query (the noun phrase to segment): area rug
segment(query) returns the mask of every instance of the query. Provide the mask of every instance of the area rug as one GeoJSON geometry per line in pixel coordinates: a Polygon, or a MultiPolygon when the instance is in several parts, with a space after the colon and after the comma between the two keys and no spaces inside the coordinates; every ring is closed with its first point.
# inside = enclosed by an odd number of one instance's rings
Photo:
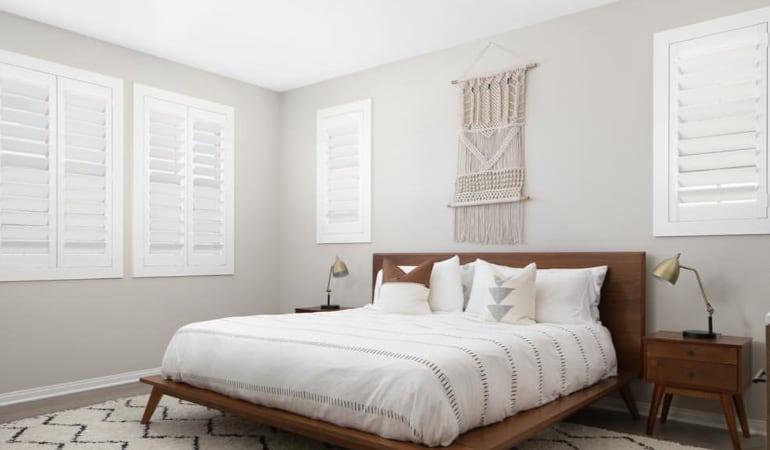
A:
{"type": "MultiPolygon", "coordinates": [[[[0,449],[19,450],[53,449],[58,450],[82,449],[105,450],[201,450],[211,449],[244,450],[326,450],[338,448],[317,441],[252,423],[245,420],[194,404],[165,396],[162,400],[149,425],[141,425],[139,421],[148,397],[144,395],[111,401],[95,405],[0,424],[0,449]]],[[[640,436],[617,433],[602,429],[567,423],[563,423],[549,429],[514,449],[517,450],[705,450],[640,436]]]]}

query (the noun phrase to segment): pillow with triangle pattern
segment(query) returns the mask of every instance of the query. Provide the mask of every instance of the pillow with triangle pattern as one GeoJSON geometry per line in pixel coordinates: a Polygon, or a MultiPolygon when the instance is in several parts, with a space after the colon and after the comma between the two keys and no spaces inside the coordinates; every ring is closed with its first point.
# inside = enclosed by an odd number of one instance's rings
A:
{"type": "Polygon", "coordinates": [[[527,325],[535,323],[535,283],[537,270],[535,263],[529,264],[518,273],[512,275],[501,270],[494,265],[477,258],[475,268],[470,302],[483,305],[482,314],[482,319],[486,321],[527,325]]]}

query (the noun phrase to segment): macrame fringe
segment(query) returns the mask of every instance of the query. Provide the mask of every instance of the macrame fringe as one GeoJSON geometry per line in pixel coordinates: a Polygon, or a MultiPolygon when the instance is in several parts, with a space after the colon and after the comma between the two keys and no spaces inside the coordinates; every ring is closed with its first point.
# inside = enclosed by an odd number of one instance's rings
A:
{"type": "Polygon", "coordinates": [[[513,202],[474,206],[468,206],[455,208],[455,241],[482,244],[515,245],[523,242],[523,202],[513,202]]]}

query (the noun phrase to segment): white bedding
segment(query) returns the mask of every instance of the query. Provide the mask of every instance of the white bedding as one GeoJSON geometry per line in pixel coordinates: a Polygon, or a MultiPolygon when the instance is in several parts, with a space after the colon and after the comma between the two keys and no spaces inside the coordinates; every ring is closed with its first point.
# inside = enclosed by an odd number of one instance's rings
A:
{"type": "Polygon", "coordinates": [[[266,406],[278,408],[393,439],[406,440],[431,446],[448,445],[460,434],[472,428],[499,421],[517,412],[536,407],[616,374],[616,357],[608,329],[596,324],[571,325],[539,324],[526,326],[485,322],[464,313],[448,313],[417,316],[381,313],[369,307],[330,313],[235,317],[190,324],[179,329],[170,342],[163,359],[162,372],[165,377],[266,406]]]}

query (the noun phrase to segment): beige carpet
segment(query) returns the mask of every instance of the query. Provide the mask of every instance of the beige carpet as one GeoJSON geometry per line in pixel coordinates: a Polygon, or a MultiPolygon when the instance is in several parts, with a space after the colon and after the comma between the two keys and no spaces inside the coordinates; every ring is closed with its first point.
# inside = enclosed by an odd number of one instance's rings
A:
{"type": "MultiPolygon", "coordinates": [[[[150,424],[146,426],[138,423],[148,396],[146,395],[111,401],[86,407],[0,424],[0,449],[19,450],[53,449],[58,450],[82,449],[115,450],[142,450],[146,449],[193,450],[215,449],[300,450],[330,449],[334,447],[316,441],[262,426],[197,405],[167,397],[163,398],[150,424]]],[[[519,446],[517,450],[704,450],[696,448],[634,435],[629,435],[563,422],[519,446]]]]}

